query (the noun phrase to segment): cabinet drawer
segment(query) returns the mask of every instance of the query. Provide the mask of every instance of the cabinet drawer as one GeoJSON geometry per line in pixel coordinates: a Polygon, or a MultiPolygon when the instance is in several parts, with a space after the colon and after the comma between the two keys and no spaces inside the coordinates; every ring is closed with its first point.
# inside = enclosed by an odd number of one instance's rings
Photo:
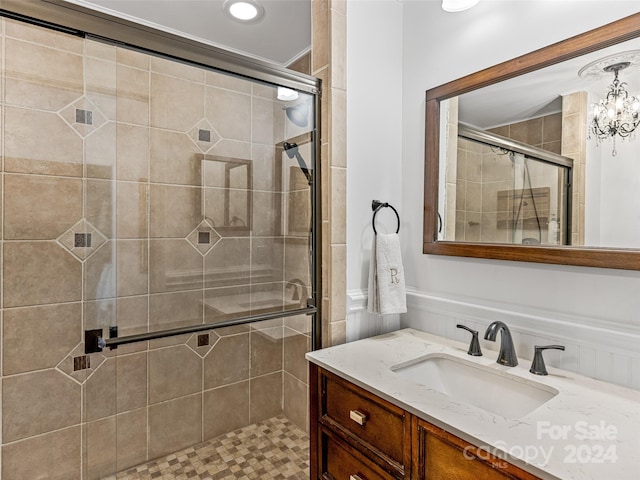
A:
{"type": "Polygon", "coordinates": [[[322,393],[321,410],[321,422],[329,426],[346,432],[352,440],[372,450],[378,455],[382,456],[402,474],[405,466],[405,452],[409,451],[410,435],[410,427],[405,411],[333,375],[323,371],[320,376],[322,393]]]}
{"type": "Polygon", "coordinates": [[[321,478],[335,480],[395,480],[394,477],[383,471],[352,447],[336,438],[325,430],[321,433],[322,457],[321,478]]]}
{"type": "Polygon", "coordinates": [[[505,461],[478,448],[453,435],[446,432],[426,422],[418,421],[418,464],[416,469],[418,480],[425,480],[539,480],[538,478],[505,461]]]}

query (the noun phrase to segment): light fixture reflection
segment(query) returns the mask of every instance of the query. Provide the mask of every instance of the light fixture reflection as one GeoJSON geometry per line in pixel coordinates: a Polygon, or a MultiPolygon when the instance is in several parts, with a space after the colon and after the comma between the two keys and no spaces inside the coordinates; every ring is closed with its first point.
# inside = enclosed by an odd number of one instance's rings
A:
{"type": "Polygon", "coordinates": [[[231,17],[235,20],[248,23],[258,21],[264,14],[264,9],[256,0],[227,0],[224,4],[224,8],[231,17]]]}
{"type": "Polygon", "coordinates": [[[640,99],[636,96],[629,95],[626,83],[619,80],[619,72],[630,66],[630,62],[622,62],[604,67],[605,72],[614,73],[613,83],[609,86],[606,96],[596,104],[591,105],[591,119],[589,129],[589,136],[595,136],[597,143],[611,137],[613,140],[613,156],[617,155],[615,144],[616,137],[627,138],[634,132],[640,123],[640,99]]]}
{"type": "Polygon", "coordinates": [[[442,5],[442,9],[448,12],[458,12],[466,10],[471,8],[480,2],[478,0],[443,0],[442,5]]]}
{"type": "Polygon", "coordinates": [[[298,99],[299,95],[297,91],[284,87],[277,87],[277,96],[278,100],[285,101],[290,101],[298,99]]]}

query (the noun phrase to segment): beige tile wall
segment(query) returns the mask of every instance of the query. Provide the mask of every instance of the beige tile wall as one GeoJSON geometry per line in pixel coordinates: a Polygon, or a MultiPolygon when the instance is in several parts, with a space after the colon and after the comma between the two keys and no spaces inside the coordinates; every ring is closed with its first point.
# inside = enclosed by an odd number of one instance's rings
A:
{"type": "MultiPolygon", "coordinates": [[[[279,200],[288,192],[273,187],[277,146],[288,130],[281,104],[276,101],[273,88],[6,19],[1,21],[3,143],[2,186],[2,479],[94,479],[282,412],[306,429],[308,408],[305,352],[310,349],[310,317],[303,316],[201,333],[209,343],[199,347],[197,334],[139,343],[89,356],[90,368],[74,371],[74,359],[84,354],[83,330],[118,325],[121,335],[211,321],[231,315],[263,311],[274,303],[292,305],[286,282],[296,277],[309,284],[307,248],[276,230],[279,200]],[[249,159],[253,167],[253,232],[235,233],[210,223],[224,205],[224,187],[207,173],[207,187],[203,187],[202,154],[249,159]],[[76,245],[77,236],[91,233],[91,247],[76,245]],[[210,244],[197,244],[198,232],[210,233],[210,244]],[[91,123],[83,123],[77,112],[91,112],[91,123]],[[200,130],[209,130],[210,142],[200,138],[200,130]]],[[[344,167],[335,167],[336,182],[344,182],[344,167]]],[[[340,232],[332,246],[339,257],[340,232]]]]}
{"type": "Polygon", "coordinates": [[[584,245],[585,231],[585,184],[586,162],[588,98],[586,92],[576,92],[571,94],[564,95],[562,99],[563,103],[562,126],[562,155],[568,156],[574,160],[572,191],[572,232],[571,245],[584,245]]]}
{"type": "Polygon", "coordinates": [[[457,198],[460,193],[464,193],[464,185],[461,184],[462,191],[458,192],[457,184],[459,175],[461,180],[464,175],[465,162],[464,153],[461,149],[457,148],[458,128],[458,98],[455,97],[442,104],[443,112],[446,112],[446,118],[447,140],[446,145],[445,198],[444,213],[445,217],[442,220],[444,224],[444,240],[456,240],[456,231],[464,232],[464,214],[459,218],[460,224],[457,226],[457,198]],[[463,171],[458,172],[458,166],[459,162],[463,171]]]}
{"type": "Polygon", "coordinates": [[[548,151],[559,154],[561,153],[562,127],[562,113],[557,113],[495,128],[488,130],[494,133],[548,151]]]}
{"type": "MultiPolygon", "coordinates": [[[[562,146],[563,126],[564,107],[562,112],[548,115],[496,128],[490,131],[506,137],[550,152],[564,155],[562,146]]],[[[529,167],[533,181],[551,188],[551,213],[558,212],[556,202],[558,189],[562,189],[563,185],[557,175],[557,170],[539,163],[535,163],[529,167]]],[[[550,231],[547,226],[544,226],[541,233],[542,241],[546,243],[555,243],[557,239],[549,238],[550,231]]],[[[524,236],[536,236],[537,232],[533,231],[525,232],[524,236]]],[[[504,231],[497,229],[497,235],[504,235],[504,231]]],[[[564,225],[564,219],[560,218],[560,213],[557,217],[564,225]]],[[[499,215],[503,215],[507,212],[500,212],[499,215]]],[[[503,185],[497,185],[502,189],[503,185]]]]}
{"type": "Polygon", "coordinates": [[[346,147],[346,0],[312,0],[312,33],[311,74],[322,79],[323,85],[321,112],[321,164],[322,168],[321,189],[323,194],[322,201],[322,269],[323,273],[322,310],[322,337],[324,347],[346,342],[346,170],[347,166],[346,147]]]}
{"type": "Polygon", "coordinates": [[[460,241],[481,241],[481,230],[482,200],[481,196],[482,178],[481,172],[483,163],[482,152],[479,143],[459,138],[457,152],[457,162],[456,209],[456,225],[455,240],[460,241]]]}
{"type": "MultiPolygon", "coordinates": [[[[512,163],[508,157],[476,142],[460,139],[458,143],[457,156],[457,182],[455,191],[456,219],[455,239],[458,241],[504,243],[513,242],[512,233],[509,229],[498,228],[498,222],[508,217],[508,210],[500,210],[497,200],[498,191],[513,190],[513,172],[512,163]]],[[[561,153],[562,113],[557,113],[513,124],[492,128],[490,132],[555,153],[561,153]]],[[[543,177],[545,173],[539,165],[532,165],[531,170],[532,178],[543,177]]],[[[541,234],[543,242],[547,242],[547,226],[541,234]]],[[[543,183],[555,186],[557,182],[555,178],[543,183]]]]}

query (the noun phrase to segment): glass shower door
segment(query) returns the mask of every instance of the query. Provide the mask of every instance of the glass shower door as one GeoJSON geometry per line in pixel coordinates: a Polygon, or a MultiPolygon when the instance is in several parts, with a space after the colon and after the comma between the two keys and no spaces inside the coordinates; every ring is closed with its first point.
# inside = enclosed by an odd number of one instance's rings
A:
{"type": "Polygon", "coordinates": [[[567,168],[563,168],[530,158],[522,154],[512,153],[511,157],[514,164],[513,189],[507,192],[499,192],[498,202],[507,205],[505,222],[510,223],[511,243],[535,245],[560,245],[568,243],[568,215],[569,209],[567,188],[569,172],[567,168]]]}
{"type": "Polygon", "coordinates": [[[105,358],[85,385],[85,473],[96,479],[121,471],[124,479],[136,468],[151,474],[155,467],[147,462],[190,449],[204,441],[264,422],[284,428],[307,429],[307,383],[304,353],[311,348],[311,316],[281,317],[285,312],[304,309],[313,296],[312,191],[315,154],[313,96],[300,92],[296,101],[277,100],[278,87],[87,39],[88,50],[99,52],[102,71],[113,75],[113,98],[99,98],[103,105],[114,107],[108,118],[101,149],[86,152],[85,206],[94,236],[105,240],[86,264],[84,275],[87,326],[102,329],[111,338],[181,329],[179,333],[104,349],[96,358],[105,358]]]}
{"type": "Polygon", "coordinates": [[[447,198],[447,209],[455,208],[455,241],[540,245],[569,244],[571,220],[570,189],[571,168],[565,165],[544,160],[532,154],[524,154],[507,148],[499,143],[491,144],[460,136],[458,143],[454,198],[447,198]]]}
{"type": "Polygon", "coordinates": [[[2,127],[3,131],[2,214],[2,478],[6,480],[42,479],[83,480],[145,477],[194,471],[204,465],[212,476],[246,466],[230,452],[215,456],[208,441],[235,443],[234,432],[241,432],[243,445],[269,445],[268,458],[279,460],[259,466],[275,478],[274,468],[296,468],[305,475],[308,382],[304,355],[311,347],[314,297],[313,237],[316,135],[315,96],[299,91],[296,99],[278,100],[278,85],[217,71],[91,38],[67,33],[2,16],[2,127]],[[115,348],[98,349],[101,341],[131,339],[115,348]],[[201,461],[175,462],[174,454],[201,461]]]}

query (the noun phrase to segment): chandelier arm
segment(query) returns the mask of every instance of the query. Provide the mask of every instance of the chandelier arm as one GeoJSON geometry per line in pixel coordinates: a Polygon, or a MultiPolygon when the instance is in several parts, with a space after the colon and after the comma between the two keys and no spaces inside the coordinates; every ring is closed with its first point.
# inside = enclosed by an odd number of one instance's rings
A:
{"type": "Polygon", "coordinates": [[[598,121],[597,118],[593,118],[593,124],[592,131],[597,137],[601,139],[605,139],[616,134],[611,132],[612,126],[607,124],[605,128],[603,128],[598,121]]]}
{"type": "Polygon", "coordinates": [[[630,124],[628,123],[621,123],[618,129],[618,133],[621,137],[625,138],[632,134],[636,129],[640,123],[640,121],[636,121],[636,122],[630,124]]]}
{"type": "Polygon", "coordinates": [[[626,82],[622,82],[619,86],[619,93],[623,94],[624,96],[624,100],[626,100],[629,98],[629,94],[627,89],[627,85],[626,82]]]}

